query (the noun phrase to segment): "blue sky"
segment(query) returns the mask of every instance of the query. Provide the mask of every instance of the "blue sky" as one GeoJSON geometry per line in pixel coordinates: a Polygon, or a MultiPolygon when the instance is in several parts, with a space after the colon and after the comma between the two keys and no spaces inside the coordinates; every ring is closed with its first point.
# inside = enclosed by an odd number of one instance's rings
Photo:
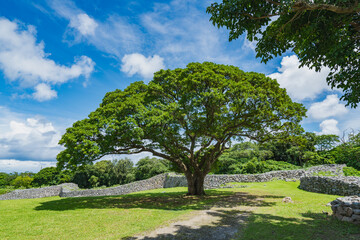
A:
{"type": "MultiPolygon", "coordinates": [[[[63,148],[57,144],[64,131],[74,122],[84,118],[100,104],[105,93],[117,89],[123,89],[132,82],[140,80],[149,81],[155,71],[163,68],[170,69],[184,67],[190,62],[200,62],[207,61],[238,66],[241,70],[260,72],[277,79],[295,101],[303,103],[308,109],[308,118],[303,121],[303,127],[308,131],[320,134],[339,134],[348,129],[360,130],[360,110],[346,108],[339,99],[342,91],[330,89],[326,84],[327,68],[318,73],[306,68],[298,68],[299,63],[297,57],[290,52],[265,64],[255,57],[255,43],[248,42],[243,35],[236,41],[228,42],[228,32],[224,29],[218,29],[211,24],[206,9],[213,1],[192,0],[156,1],[145,0],[141,1],[59,0],[16,0],[1,0],[0,5],[0,172],[25,171],[37,171],[42,167],[55,165],[56,154],[63,148]]],[[[134,161],[143,155],[133,157],[134,161]]]]}

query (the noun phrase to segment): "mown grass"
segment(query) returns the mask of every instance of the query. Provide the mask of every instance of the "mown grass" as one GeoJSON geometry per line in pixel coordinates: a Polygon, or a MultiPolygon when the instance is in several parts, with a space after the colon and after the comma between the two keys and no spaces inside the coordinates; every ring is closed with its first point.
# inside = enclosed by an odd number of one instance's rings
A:
{"type": "MultiPolygon", "coordinates": [[[[241,206],[235,211],[242,211],[250,216],[247,220],[246,226],[241,228],[238,239],[282,239],[293,240],[302,239],[327,239],[331,240],[360,239],[360,226],[337,221],[325,213],[331,214],[331,208],[325,205],[339,196],[311,193],[298,189],[299,182],[274,181],[265,183],[238,183],[239,187],[247,184],[248,188],[241,188],[214,190],[208,190],[206,197],[191,197],[185,196],[186,188],[162,189],[130,194],[123,196],[116,196],[85,198],[61,198],[57,197],[38,199],[0,201],[0,239],[123,239],[145,231],[149,231],[190,214],[194,211],[216,206],[228,207],[241,206]],[[291,197],[295,203],[283,203],[282,199],[287,196],[291,197]],[[228,198],[237,192],[242,192],[237,198],[228,198]]],[[[223,214],[228,214],[232,211],[224,211],[223,214]]]]}
{"type": "Polygon", "coordinates": [[[253,208],[247,226],[244,230],[239,239],[249,240],[254,239],[278,239],[295,240],[312,239],[337,240],[360,239],[360,226],[349,223],[341,222],[331,217],[331,208],[325,205],[339,196],[314,193],[304,191],[298,188],[299,182],[274,181],[265,183],[250,183],[246,184],[240,183],[249,187],[235,190],[245,192],[263,199],[266,204],[253,208]],[[294,203],[282,203],[283,197],[291,197],[294,203]]]}
{"type": "Polygon", "coordinates": [[[202,197],[189,197],[185,196],[186,188],[174,188],[172,189],[161,189],[131,194],[123,196],[119,196],[76,198],[62,198],[56,197],[37,199],[14,200],[0,201],[0,239],[121,239],[145,231],[151,230],[172,220],[180,218],[191,211],[201,209],[231,194],[231,192],[217,191],[214,190],[208,191],[208,196],[202,197]]]}

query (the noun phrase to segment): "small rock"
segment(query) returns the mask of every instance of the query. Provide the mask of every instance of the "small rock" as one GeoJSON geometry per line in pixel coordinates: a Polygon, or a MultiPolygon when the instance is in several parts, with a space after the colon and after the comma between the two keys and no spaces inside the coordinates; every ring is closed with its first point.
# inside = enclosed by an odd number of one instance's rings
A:
{"type": "Polygon", "coordinates": [[[287,203],[293,203],[292,199],[290,198],[292,197],[286,197],[282,199],[282,202],[287,203]]]}
{"type": "Polygon", "coordinates": [[[346,216],[342,218],[342,221],[348,222],[352,222],[354,220],[352,218],[348,217],[346,217],[346,216]]]}
{"type": "Polygon", "coordinates": [[[353,214],[356,215],[360,215],[360,209],[353,209],[353,214]]]}
{"type": "Polygon", "coordinates": [[[348,217],[352,217],[350,216],[354,213],[353,212],[352,208],[348,207],[347,207],[343,210],[345,211],[345,215],[348,217]]]}

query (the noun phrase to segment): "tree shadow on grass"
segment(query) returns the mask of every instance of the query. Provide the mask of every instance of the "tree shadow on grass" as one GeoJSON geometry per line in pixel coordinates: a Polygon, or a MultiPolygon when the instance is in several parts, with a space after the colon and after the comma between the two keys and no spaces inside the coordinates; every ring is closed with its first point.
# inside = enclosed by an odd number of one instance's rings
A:
{"type": "Polygon", "coordinates": [[[321,213],[308,212],[302,214],[303,219],[295,218],[289,218],[268,214],[261,214],[253,213],[249,219],[249,223],[243,234],[243,239],[274,239],[301,240],[305,239],[314,240],[337,240],[360,239],[360,229],[358,225],[342,222],[335,219],[331,216],[321,213]]]}
{"type": "Polygon", "coordinates": [[[57,200],[43,202],[39,205],[35,207],[35,210],[46,210],[61,211],[81,209],[102,209],[119,208],[123,209],[138,208],[154,209],[173,210],[195,210],[208,209],[212,207],[217,207],[228,208],[236,206],[271,206],[276,203],[270,201],[266,201],[266,198],[281,198],[284,196],[261,196],[260,200],[258,196],[242,192],[235,193],[227,191],[223,191],[207,190],[207,195],[203,196],[186,196],[186,191],[166,193],[136,193],[128,195],[116,196],[90,197],[64,198],[57,200]]]}
{"type": "Polygon", "coordinates": [[[167,240],[175,239],[188,240],[223,240],[232,239],[237,236],[242,229],[245,225],[246,221],[251,213],[247,211],[217,209],[219,210],[212,210],[205,213],[210,217],[212,221],[196,227],[196,221],[194,226],[190,225],[194,222],[183,224],[183,221],[177,222],[171,225],[170,229],[168,228],[163,228],[156,232],[151,233],[151,235],[145,236],[125,237],[121,239],[128,240],[142,239],[145,240],[158,240],[162,239],[167,240]]]}
{"type": "Polygon", "coordinates": [[[216,217],[217,221],[212,224],[195,227],[190,225],[174,224],[172,232],[163,232],[163,229],[144,236],[126,237],[121,239],[132,240],[138,239],[149,240],[159,240],[163,239],[170,240],[174,239],[201,240],[241,239],[250,240],[266,239],[279,240],[336,240],[360,239],[360,230],[359,226],[353,224],[341,222],[333,218],[322,213],[312,213],[310,212],[302,214],[304,219],[282,217],[270,214],[263,214],[253,213],[249,211],[231,210],[217,210],[208,214],[216,217]]]}

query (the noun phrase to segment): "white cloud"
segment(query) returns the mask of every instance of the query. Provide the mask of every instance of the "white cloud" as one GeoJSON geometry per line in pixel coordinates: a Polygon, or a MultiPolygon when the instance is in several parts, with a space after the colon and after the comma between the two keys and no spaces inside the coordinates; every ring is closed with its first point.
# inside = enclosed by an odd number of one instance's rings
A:
{"type": "Polygon", "coordinates": [[[338,127],[337,128],[338,121],[334,119],[328,119],[321,122],[320,125],[321,132],[315,132],[319,135],[331,134],[340,135],[340,131],[338,127]]]}
{"type": "Polygon", "coordinates": [[[46,101],[57,97],[57,92],[51,89],[47,84],[41,83],[42,84],[38,84],[35,88],[36,92],[33,94],[33,98],[41,102],[44,101],[46,101]]]}
{"type": "Polygon", "coordinates": [[[326,119],[324,118],[339,116],[348,113],[348,109],[346,109],[345,105],[340,103],[338,98],[336,94],[332,94],[334,95],[328,95],[325,100],[321,102],[313,103],[310,107],[308,112],[310,117],[314,119],[326,119]]]}
{"type": "Polygon", "coordinates": [[[66,38],[72,37],[75,38],[69,42],[75,43],[85,41],[93,45],[100,50],[114,56],[119,60],[126,53],[133,52],[141,48],[142,34],[137,25],[128,23],[126,19],[116,15],[111,15],[103,21],[98,21],[92,18],[82,10],[77,7],[72,1],[66,0],[53,0],[48,2],[49,6],[57,13],[57,15],[69,21],[68,30],[65,35],[66,38]]]}
{"type": "Polygon", "coordinates": [[[56,162],[42,161],[22,161],[11,159],[0,159],[0,172],[12,173],[13,172],[23,172],[27,171],[36,173],[37,172],[46,167],[54,167],[56,166],[56,162]]]}
{"type": "MultiPolygon", "coordinates": [[[[206,13],[206,7],[208,3],[201,1],[195,1],[175,0],[164,3],[154,3],[152,10],[139,16],[134,16],[122,17],[116,14],[110,14],[106,20],[92,19],[98,25],[94,30],[94,34],[89,35],[85,35],[72,23],[79,15],[83,14],[88,16],[85,12],[77,7],[74,2],[67,0],[54,0],[48,2],[50,7],[61,17],[69,21],[69,28],[65,34],[66,40],[70,40],[71,43],[77,43],[83,41],[93,45],[100,50],[107,53],[120,62],[124,55],[139,52],[146,56],[158,55],[164,58],[167,67],[185,67],[186,63],[193,62],[213,61],[218,63],[235,65],[240,62],[239,60],[247,57],[240,45],[235,51],[227,47],[231,45],[239,44],[239,41],[228,42],[227,31],[224,29],[216,29],[209,21],[209,17],[206,13]],[[135,23],[140,19],[140,24],[135,23]]],[[[257,61],[248,61],[239,66],[249,70],[255,70],[255,67],[265,68],[257,61]]],[[[254,55],[253,50],[247,54],[254,55]]]]}
{"type": "MultiPolygon", "coordinates": [[[[28,25],[26,29],[21,29],[20,24],[8,20],[0,17],[0,68],[8,79],[12,81],[18,81],[23,88],[31,88],[37,86],[41,83],[52,84],[52,85],[64,83],[72,79],[82,76],[88,77],[93,72],[95,63],[88,56],[82,56],[75,59],[75,63],[69,67],[61,65],[59,65],[47,57],[51,54],[44,53],[44,42],[37,43],[35,26],[28,25]]],[[[37,96],[36,92],[33,96],[37,96]]]]}
{"type": "Polygon", "coordinates": [[[154,43],[153,49],[159,54],[166,57],[167,63],[169,62],[170,67],[181,67],[190,62],[196,61],[200,62],[207,61],[214,61],[218,63],[233,64],[245,55],[240,47],[235,51],[229,52],[227,48],[229,45],[238,43],[238,41],[228,42],[227,31],[215,28],[209,21],[209,17],[205,12],[207,7],[199,5],[203,5],[203,1],[197,1],[196,4],[192,1],[174,0],[170,2],[162,4],[154,4],[153,11],[141,15],[141,22],[151,36],[154,43]]]}
{"type": "Polygon", "coordinates": [[[94,35],[95,33],[95,31],[98,25],[95,20],[90,17],[86,14],[85,13],[81,13],[71,18],[69,26],[76,29],[83,35],[94,35]]]}
{"type": "Polygon", "coordinates": [[[165,68],[163,61],[164,60],[160,56],[156,55],[147,58],[143,55],[138,53],[134,53],[129,55],[125,55],[122,59],[122,63],[121,70],[130,76],[133,76],[134,74],[138,74],[145,78],[146,79],[151,79],[153,76],[154,72],[158,71],[165,68]]]}
{"type": "Polygon", "coordinates": [[[52,123],[45,119],[38,116],[26,116],[14,113],[4,107],[0,107],[0,159],[34,160],[40,160],[44,161],[49,160],[55,160],[58,153],[63,149],[63,148],[57,144],[61,137],[61,133],[52,123]]]}
{"type": "Polygon", "coordinates": [[[282,58],[281,65],[282,66],[278,69],[279,73],[274,73],[268,76],[277,80],[282,88],[286,88],[289,95],[296,100],[313,99],[319,94],[326,90],[331,90],[326,81],[326,78],[329,73],[329,68],[323,68],[321,72],[317,72],[306,67],[298,68],[300,64],[297,56],[293,55],[282,58]]]}

